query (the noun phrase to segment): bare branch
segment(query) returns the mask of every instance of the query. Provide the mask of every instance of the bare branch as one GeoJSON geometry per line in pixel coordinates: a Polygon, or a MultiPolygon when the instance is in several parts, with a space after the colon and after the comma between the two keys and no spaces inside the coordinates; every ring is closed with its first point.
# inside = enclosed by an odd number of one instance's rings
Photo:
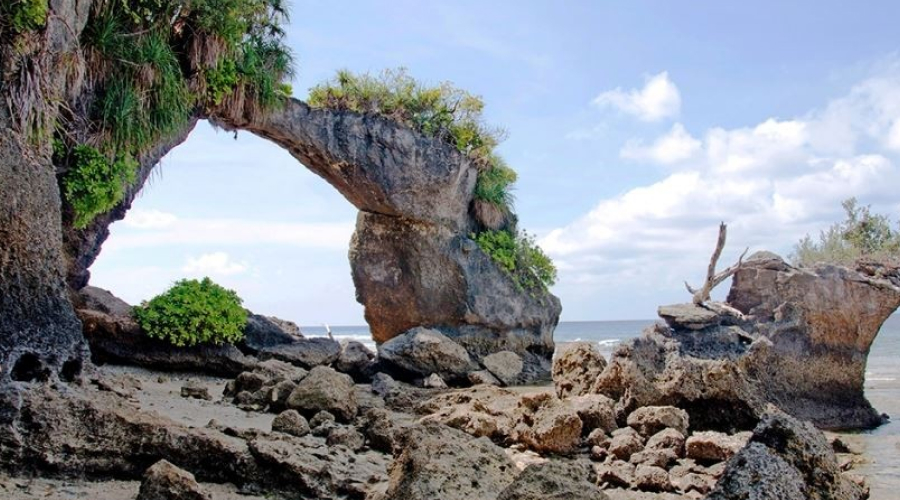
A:
{"type": "MultiPolygon", "coordinates": [[[[698,291],[685,282],[688,292],[692,294],[692,300],[695,305],[703,305],[710,301],[710,295],[712,290],[737,272],[743,266],[743,260],[749,249],[749,247],[744,250],[737,263],[718,273],[715,272],[716,266],[723,250],[727,236],[727,227],[723,221],[719,227],[719,232],[716,247],[712,255],[708,266],[707,277],[702,287],[698,291]]],[[[716,304],[714,309],[721,311],[725,311],[731,314],[740,313],[729,306],[722,304],[716,304]]]]}

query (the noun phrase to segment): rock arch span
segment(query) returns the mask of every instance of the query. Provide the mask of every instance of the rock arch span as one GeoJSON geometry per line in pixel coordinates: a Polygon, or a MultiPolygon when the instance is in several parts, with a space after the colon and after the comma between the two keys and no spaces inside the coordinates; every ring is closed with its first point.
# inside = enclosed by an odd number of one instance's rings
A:
{"type": "MultiPolygon", "coordinates": [[[[521,289],[468,236],[480,228],[471,211],[477,168],[452,145],[381,117],[350,112],[313,108],[293,98],[281,109],[255,121],[208,117],[212,123],[227,130],[246,131],[266,139],[289,151],[298,161],[330,183],[360,211],[349,254],[357,300],[362,304],[375,341],[383,342],[417,325],[436,328],[463,345],[476,359],[493,352],[510,349],[524,357],[528,373],[534,378],[547,376],[554,346],[552,336],[561,308],[558,298],[548,293],[535,295],[521,289]]],[[[187,138],[196,118],[180,134],[142,157],[138,180],[121,204],[80,231],[71,225],[71,214],[64,214],[63,221],[67,281],[71,291],[87,285],[90,267],[108,236],[109,225],[123,217],[160,158],[187,138]]]]}

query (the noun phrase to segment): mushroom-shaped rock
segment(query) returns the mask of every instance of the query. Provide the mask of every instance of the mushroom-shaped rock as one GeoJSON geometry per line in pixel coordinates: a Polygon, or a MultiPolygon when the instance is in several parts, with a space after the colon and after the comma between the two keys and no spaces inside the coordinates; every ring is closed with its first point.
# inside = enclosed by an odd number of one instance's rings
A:
{"type": "Polygon", "coordinates": [[[600,352],[595,342],[580,342],[569,345],[554,357],[552,368],[552,376],[557,395],[563,397],[587,394],[598,377],[607,365],[606,360],[600,352]]]}
{"type": "Polygon", "coordinates": [[[333,413],[341,421],[351,421],[357,415],[357,403],[353,381],[348,375],[339,373],[329,367],[319,366],[312,369],[307,376],[300,381],[288,398],[286,404],[288,408],[295,409],[304,414],[311,415],[323,410],[333,413]]]}
{"type": "Polygon", "coordinates": [[[446,380],[460,379],[466,376],[469,372],[478,370],[479,366],[471,358],[466,349],[437,330],[419,327],[393,338],[379,346],[378,353],[379,358],[383,361],[420,377],[426,377],[432,374],[437,374],[446,380]]]}
{"type": "Polygon", "coordinates": [[[191,473],[179,468],[165,460],[160,460],[146,471],[136,500],[210,500],[209,496],[204,492],[191,473]]]}

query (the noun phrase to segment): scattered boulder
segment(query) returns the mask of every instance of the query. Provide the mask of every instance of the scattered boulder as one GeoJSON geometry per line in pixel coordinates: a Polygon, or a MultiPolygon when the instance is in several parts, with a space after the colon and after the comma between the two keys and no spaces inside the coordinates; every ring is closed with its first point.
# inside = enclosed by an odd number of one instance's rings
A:
{"type": "Polygon", "coordinates": [[[684,453],[685,437],[682,433],[675,429],[667,428],[655,434],[649,438],[646,444],[646,449],[651,450],[672,450],[676,456],[680,456],[684,453]]]}
{"type": "Polygon", "coordinates": [[[706,474],[690,472],[676,477],[670,473],[670,480],[673,487],[678,491],[684,493],[696,492],[701,495],[705,495],[711,491],[716,482],[715,478],[706,474]]]}
{"type": "Polygon", "coordinates": [[[583,432],[588,433],[595,429],[600,429],[606,433],[609,433],[618,428],[616,421],[616,415],[615,402],[605,396],[596,394],[588,394],[586,395],[572,397],[567,400],[577,412],[583,423],[583,432]]]}
{"type": "Polygon", "coordinates": [[[576,410],[566,402],[554,399],[547,399],[530,418],[532,424],[522,431],[519,438],[522,442],[537,452],[564,454],[570,454],[580,445],[583,425],[576,410]]]}
{"type": "Polygon", "coordinates": [[[213,399],[209,393],[208,387],[197,381],[193,380],[189,380],[181,387],[180,392],[181,396],[185,398],[190,398],[206,400],[208,401],[213,399]]]}
{"type": "Polygon", "coordinates": [[[579,342],[568,346],[553,359],[552,374],[553,381],[558,397],[576,396],[588,393],[599,375],[603,372],[607,364],[605,359],[599,350],[595,342],[579,342]]]}
{"type": "Polygon", "coordinates": [[[635,470],[634,477],[634,486],[640,490],[655,492],[659,492],[670,491],[672,488],[667,471],[661,467],[650,465],[638,465],[635,470]]]}
{"type": "Polygon", "coordinates": [[[688,415],[684,410],[670,406],[645,406],[637,409],[627,416],[627,424],[636,430],[644,437],[649,437],[666,428],[673,428],[682,434],[686,434],[689,426],[689,419],[688,415]]]}
{"type": "Polygon", "coordinates": [[[486,356],[482,358],[481,362],[485,369],[486,369],[505,385],[514,385],[518,382],[524,368],[524,364],[520,356],[513,352],[509,351],[501,351],[486,356]]]}
{"type": "Polygon", "coordinates": [[[272,430],[300,437],[307,435],[310,431],[310,426],[306,418],[301,415],[295,410],[292,409],[281,412],[272,422],[272,430]]]}
{"type": "Polygon", "coordinates": [[[194,475],[177,467],[166,460],[160,460],[146,471],[136,500],[211,500],[209,496],[205,493],[195,479],[194,475]]]}
{"type": "Polygon", "coordinates": [[[644,441],[638,433],[630,428],[627,428],[628,432],[623,429],[622,432],[615,432],[610,442],[608,450],[609,454],[623,461],[628,461],[632,455],[644,449],[644,441]]]}
{"type": "Polygon", "coordinates": [[[486,438],[475,438],[461,431],[435,423],[426,423],[411,428],[404,438],[401,450],[390,467],[389,484],[382,500],[434,499],[449,500],[471,500],[477,498],[495,498],[513,482],[517,475],[516,467],[501,449],[486,438]]]}
{"type": "Polygon", "coordinates": [[[595,469],[598,485],[603,486],[625,488],[631,488],[635,481],[635,474],[636,466],[628,462],[621,460],[613,460],[596,465],[595,469]]]}
{"type": "Polygon", "coordinates": [[[632,454],[628,461],[636,465],[650,465],[666,469],[678,459],[677,455],[671,449],[655,450],[649,450],[645,449],[645,450],[632,454]]]}
{"type": "Polygon", "coordinates": [[[296,339],[290,343],[277,345],[261,349],[257,355],[262,359],[276,359],[307,369],[328,365],[338,360],[341,352],[341,345],[336,341],[323,337],[314,337],[312,338],[296,339]]]}
{"type": "Polygon", "coordinates": [[[529,465],[499,496],[496,500],[606,500],[609,498],[593,484],[588,481],[589,472],[576,464],[565,464],[550,461],[544,463],[529,465]]]}
{"type": "Polygon", "coordinates": [[[751,433],[747,432],[741,433],[734,435],[729,435],[715,431],[703,431],[695,433],[687,438],[685,446],[687,457],[698,461],[711,462],[719,462],[728,460],[745,446],[751,437],[751,433]]]}
{"type": "Polygon", "coordinates": [[[272,359],[257,364],[252,371],[243,372],[225,386],[225,396],[234,398],[235,403],[245,408],[281,412],[286,408],[287,399],[296,387],[297,382],[301,381],[308,374],[306,370],[281,361],[272,359]]]}
{"type": "Polygon", "coordinates": [[[336,426],[329,431],[326,440],[327,446],[344,446],[353,451],[358,451],[364,447],[365,443],[365,438],[354,426],[336,426]]]}
{"type": "Polygon", "coordinates": [[[340,353],[337,360],[334,363],[334,368],[338,371],[350,375],[355,381],[360,382],[364,381],[368,378],[367,373],[375,354],[368,349],[365,345],[360,342],[354,341],[342,341],[340,344],[340,353]]]}
{"type": "Polygon", "coordinates": [[[446,380],[455,380],[466,377],[468,373],[479,369],[478,365],[472,360],[465,348],[436,330],[421,327],[417,327],[395,337],[380,345],[378,355],[379,359],[404,371],[420,377],[426,377],[432,374],[437,374],[446,380]]]}
{"type": "MultiPolygon", "coordinates": [[[[521,405],[522,398],[514,392],[494,386],[482,385],[464,389],[452,390],[428,399],[416,407],[417,413],[426,415],[420,420],[442,423],[466,432],[477,437],[486,436],[497,442],[517,440],[518,436],[515,429],[525,409],[521,405]]],[[[530,414],[535,410],[530,408],[526,410],[530,414]]]]}
{"type": "Polygon", "coordinates": [[[336,417],[331,412],[323,410],[316,413],[309,421],[309,423],[312,429],[318,429],[324,427],[332,427],[336,422],[336,417]]]}
{"type": "Polygon", "coordinates": [[[372,392],[383,398],[388,406],[400,410],[411,410],[423,400],[433,395],[430,391],[424,390],[394,379],[390,376],[384,373],[379,372],[373,376],[371,386],[372,392]]]}
{"type": "Polygon", "coordinates": [[[339,373],[329,367],[317,366],[310,371],[308,375],[301,380],[287,399],[286,407],[295,409],[304,414],[311,415],[323,410],[331,412],[340,420],[346,422],[352,420],[357,414],[357,403],[354,384],[352,380],[348,375],[339,373]]]}

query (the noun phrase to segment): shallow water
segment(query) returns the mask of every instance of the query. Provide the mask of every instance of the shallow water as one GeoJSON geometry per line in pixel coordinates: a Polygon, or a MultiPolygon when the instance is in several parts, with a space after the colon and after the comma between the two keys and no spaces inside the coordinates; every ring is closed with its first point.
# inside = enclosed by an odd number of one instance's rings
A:
{"type": "MultiPolygon", "coordinates": [[[[844,435],[866,457],[866,461],[853,471],[865,475],[869,480],[872,500],[896,500],[900,489],[900,315],[895,315],[886,322],[873,345],[868,360],[865,388],[867,396],[877,410],[890,416],[890,422],[874,430],[844,435]]],[[[554,336],[557,343],[580,341],[596,341],[607,359],[619,343],[639,335],[643,329],[653,324],[656,320],[637,320],[633,321],[603,321],[563,322],[559,324],[554,336]]],[[[331,329],[335,338],[361,341],[374,351],[375,347],[366,326],[336,326],[331,329]]],[[[325,327],[303,327],[304,335],[321,336],[326,334],[325,327]]]]}

